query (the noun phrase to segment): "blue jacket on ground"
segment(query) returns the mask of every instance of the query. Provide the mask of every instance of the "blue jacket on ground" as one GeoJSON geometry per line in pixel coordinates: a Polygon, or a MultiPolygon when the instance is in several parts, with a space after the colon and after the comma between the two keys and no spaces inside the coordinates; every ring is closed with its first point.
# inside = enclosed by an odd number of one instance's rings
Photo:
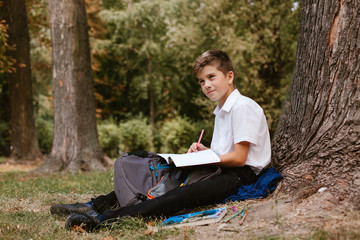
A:
{"type": "Polygon", "coordinates": [[[277,182],[283,178],[283,176],[274,169],[276,168],[267,168],[269,169],[264,169],[260,174],[259,178],[258,179],[255,183],[248,185],[241,186],[238,190],[238,193],[231,196],[225,199],[225,202],[232,201],[251,199],[261,198],[262,197],[266,197],[269,192],[273,192],[276,188],[277,186],[277,182]]]}

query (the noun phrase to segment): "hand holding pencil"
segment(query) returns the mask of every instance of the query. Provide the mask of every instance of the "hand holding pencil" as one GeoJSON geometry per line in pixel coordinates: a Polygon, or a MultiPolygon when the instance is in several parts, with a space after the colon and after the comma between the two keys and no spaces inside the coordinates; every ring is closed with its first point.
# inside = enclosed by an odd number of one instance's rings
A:
{"type": "Polygon", "coordinates": [[[192,144],[188,150],[187,154],[188,153],[195,152],[205,150],[210,148],[205,147],[204,145],[200,143],[204,132],[204,129],[202,129],[198,142],[196,142],[192,143],[192,144]]]}

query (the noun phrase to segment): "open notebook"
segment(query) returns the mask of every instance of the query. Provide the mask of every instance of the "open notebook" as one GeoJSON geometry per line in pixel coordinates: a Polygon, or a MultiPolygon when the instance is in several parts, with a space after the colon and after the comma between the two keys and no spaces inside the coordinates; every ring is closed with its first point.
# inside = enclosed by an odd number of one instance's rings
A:
{"type": "Polygon", "coordinates": [[[169,163],[174,163],[176,167],[181,167],[199,165],[215,163],[220,162],[220,159],[215,152],[210,149],[209,150],[205,150],[196,152],[181,154],[157,154],[162,157],[169,163]]]}

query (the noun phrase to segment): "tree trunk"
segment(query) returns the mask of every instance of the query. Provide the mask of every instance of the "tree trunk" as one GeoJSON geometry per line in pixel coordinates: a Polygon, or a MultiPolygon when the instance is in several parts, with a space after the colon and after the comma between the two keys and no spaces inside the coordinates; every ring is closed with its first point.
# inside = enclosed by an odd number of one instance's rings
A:
{"type": "Polygon", "coordinates": [[[360,2],[356,0],[302,0],[300,27],[295,69],[292,84],[279,127],[273,141],[273,157],[274,163],[285,177],[283,190],[291,192],[301,197],[316,191],[321,186],[327,187],[339,200],[347,199],[353,202],[359,202],[360,184],[360,77],[360,2]]]}
{"type": "Polygon", "coordinates": [[[33,111],[32,82],[30,64],[30,39],[28,29],[27,14],[24,0],[5,0],[3,7],[4,18],[9,26],[9,45],[15,45],[16,49],[8,54],[16,60],[16,71],[7,75],[9,83],[10,125],[11,153],[10,158],[18,162],[40,161],[44,158],[39,149],[35,126],[33,111]]]}
{"type": "Polygon", "coordinates": [[[112,161],[104,154],[100,147],[98,139],[95,112],[95,101],[93,93],[93,82],[91,69],[89,39],[88,38],[88,28],[85,9],[85,4],[84,0],[66,0],[62,1],[54,0],[49,0],[49,12],[52,38],[53,76],[52,84],[53,88],[54,110],[54,135],[51,153],[44,164],[36,171],[44,171],[48,172],[57,171],[67,171],[72,172],[98,170],[103,170],[108,166],[112,165],[112,161]]]}

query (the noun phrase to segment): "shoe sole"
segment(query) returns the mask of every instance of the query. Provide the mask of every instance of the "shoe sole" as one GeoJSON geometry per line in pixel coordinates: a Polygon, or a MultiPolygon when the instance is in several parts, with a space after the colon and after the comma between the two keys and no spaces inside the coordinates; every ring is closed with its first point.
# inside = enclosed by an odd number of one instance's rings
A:
{"type": "Polygon", "coordinates": [[[78,213],[80,214],[88,212],[91,209],[89,208],[77,208],[76,210],[72,210],[68,208],[63,206],[64,205],[54,205],[50,207],[50,212],[52,215],[65,216],[66,216],[70,215],[74,213],[78,213]]]}

